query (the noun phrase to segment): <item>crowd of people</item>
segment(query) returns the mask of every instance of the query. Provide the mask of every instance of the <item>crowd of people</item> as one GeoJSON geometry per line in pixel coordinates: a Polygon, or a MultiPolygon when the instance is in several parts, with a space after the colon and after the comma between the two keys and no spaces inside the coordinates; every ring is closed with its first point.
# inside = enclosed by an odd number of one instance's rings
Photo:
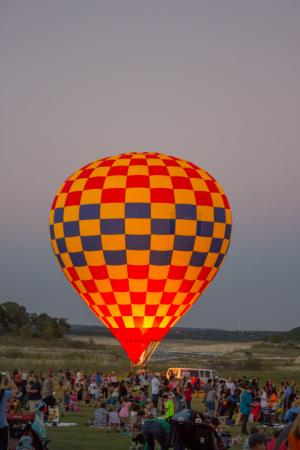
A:
{"type": "MultiPolygon", "coordinates": [[[[300,448],[300,405],[297,395],[297,388],[293,381],[283,380],[277,387],[271,379],[262,384],[258,378],[246,379],[201,379],[197,377],[190,377],[188,373],[181,379],[177,379],[171,371],[167,377],[165,373],[153,373],[149,370],[142,370],[136,373],[130,373],[127,377],[119,378],[115,372],[106,375],[100,371],[86,372],[80,369],[73,371],[69,369],[56,372],[51,369],[37,373],[33,370],[15,370],[8,378],[6,389],[0,388],[0,450],[7,450],[7,431],[6,410],[18,412],[27,409],[33,413],[42,400],[45,405],[52,407],[60,396],[65,411],[79,411],[85,404],[94,408],[88,425],[95,427],[106,428],[110,431],[133,433],[132,449],[142,449],[146,440],[149,449],[154,448],[154,439],[159,442],[163,450],[168,448],[171,424],[186,417],[191,421],[191,413],[199,403],[203,401],[202,413],[192,420],[208,424],[216,432],[218,448],[226,448],[226,433],[222,433],[226,426],[240,426],[240,433],[232,442],[239,442],[244,449],[253,448],[258,449],[263,448],[273,449],[275,445],[275,438],[266,444],[265,437],[251,422],[259,422],[265,425],[272,425],[282,423],[294,423],[287,438],[289,447],[281,447],[293,450],[300,448]]],[[[185,449],[180,443],[175,450],[185,449]]]]}

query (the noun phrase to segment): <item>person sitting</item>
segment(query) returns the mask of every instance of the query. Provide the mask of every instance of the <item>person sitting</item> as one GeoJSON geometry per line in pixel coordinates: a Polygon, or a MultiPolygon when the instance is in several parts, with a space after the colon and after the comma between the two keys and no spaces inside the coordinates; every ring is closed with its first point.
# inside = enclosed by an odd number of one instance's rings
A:
{"type": "Polygon", "coordinates": [[[249,437],[249,449],[252,450],[266,450],[266,445],[269,441],[271,439],[269,439],[262,433],[255,433],[249,437]]]}
{"type": "Polygon", "coordinates": [[[215,432],[215,442],[218,449],[226,450],[230,448],[231,446],[232,441],[231,434],[220,429],[220,422],[217,417],[211,417],[209,423],[209,424],[215,432]]]}
{"type": "Polygon", "coordinates": [[[142,432],[142,428],[141,425],[137,424],[135,424],[132,429],[132,440],[130,448],[130,450],[143,450],[144,448],[145,440],[142,432]]]}
{"type": "Polygon", "coordinates": [[[283,439],[281,443],[279,445],[278,440],[278,439],[282,431],[282,429],[275,429],[275,430],[271,439],[268,443],[267,446],[267,450],[275,450],[275,448],[278,450],[287,450],[286,443],[286,439],[283,439]]]}
{"type": "Polygon", "coordinates": [[[94,415],[94,419],[91,424],[92,426],[102,428],[107,428],[108,426],[109,418],[109,414],[106,408],[106,403],[104,402],[102,402],[99,408],[96,409],[94,415]]]}
{"type": "Polygon", "coordinates": [[[18,446],[17,444],[16,450],[34,450],[33,443],[33,439],[32,439],[30,427],[26,427],[22,436],[19,441],[18,446]]]}
{"type": "Polygon", "coordinates": [[[243,448],[242,446],[243,450],[249,450],[249,440],[252,435],[259,433],[259,431],[257,427],[251,427],[250,430],[250,437],[246,437],[246,439],[244,441],[243,448]]]}
{"type": "Polygon", "coordinates": [[[287,423],[292,423],[300,412],[300,403],[298,399],[297,398],[292,404],[291,408],[287,410],[284,416],[284,422],[287,423]]]}
{"type": "Polygon", "coordinates": [[[289,450],[299,450],[300,448],[300,413],[299,413],[296,418],[288,434],[288,446],[289,450]]]}

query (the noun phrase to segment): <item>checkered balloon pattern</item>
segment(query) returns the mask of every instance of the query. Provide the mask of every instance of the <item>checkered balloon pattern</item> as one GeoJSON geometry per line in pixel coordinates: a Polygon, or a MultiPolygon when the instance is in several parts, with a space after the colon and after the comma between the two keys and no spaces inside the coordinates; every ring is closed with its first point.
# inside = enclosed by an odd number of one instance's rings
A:
{"type": "Polygon", "coordinates": [[[65,181],[55,196],[50,213],[50,231],[52,247],[65,276],[89,307],[120,341],[133,362],[137,361],[150,342],[161,340],[168,331],[186,313],[216,275],[229,246],[231,231],[231,213],[229,204],[223,189],[211,175],[194,164],[175,157],[157,153],[127,153],[95,161],[78,170],[65,181]]]}

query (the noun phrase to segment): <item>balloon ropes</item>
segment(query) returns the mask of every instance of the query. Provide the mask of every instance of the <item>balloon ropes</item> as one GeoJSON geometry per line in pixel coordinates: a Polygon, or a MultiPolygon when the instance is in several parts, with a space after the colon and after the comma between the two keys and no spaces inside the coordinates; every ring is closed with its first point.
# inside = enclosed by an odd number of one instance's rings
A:
{"type": "Polygon", "coordinates": [[[98,160],[83,167],[70,176],[62,185],[55,196],[50,213],[50,233],[53,250],[65,276],[91,310],[109,329],[120,342],[134,364],[145,365],[159,343],[169,331],[192,306],[216,275],[229,247],[232,221],[230,207],[224,191],[212,175],[192,163],[175,157],[157,153],[127,153],[98,160]]]}

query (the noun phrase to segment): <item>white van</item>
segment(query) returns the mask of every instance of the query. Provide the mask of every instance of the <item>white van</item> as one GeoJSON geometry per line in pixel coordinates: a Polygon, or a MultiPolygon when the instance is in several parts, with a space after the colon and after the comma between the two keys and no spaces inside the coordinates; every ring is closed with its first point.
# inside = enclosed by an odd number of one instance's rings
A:
{"type": "Polygon", "coordinates": [[[219,373],[215,370],[210,369],[206,368],[168,368],[166,375],[168,379],[172,374],[175,378],[179,379],[184,377],[189,378],[195,377],[193,376],[199,377],[202,382],[206,383],[208,379],[220,378],[220,377],[219,373]]]}

